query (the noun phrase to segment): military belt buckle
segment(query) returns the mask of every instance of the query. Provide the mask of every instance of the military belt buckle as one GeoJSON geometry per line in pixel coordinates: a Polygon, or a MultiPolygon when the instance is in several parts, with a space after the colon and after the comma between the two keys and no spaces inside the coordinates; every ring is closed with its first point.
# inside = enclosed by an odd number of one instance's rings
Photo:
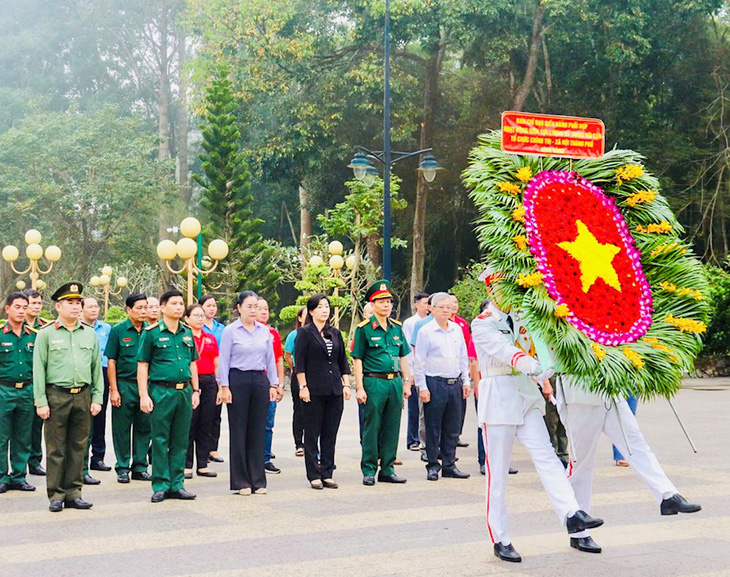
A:
{"type": "Polygon", "coordinates": [[[389,380],[393,379],[395,377],[394,373],[388,373],[386,378],[389,380]]]}
{"type": "Polygon", "coordinates": [[[81,391],[81,388],[79,387],[77,388],[73,388],[69,389],[69,392],[72,394],[76,394],[81,391]]]}
{"type": "Polygon", "coordinates": [[[177,390],[181,390],[184,389],[185,385],[185,383],[176,383],[175,385],[175,389],[177,390]]]}
{"type": "Polygon", "coordinates": [[[22,389],[24,387],[24,383],[22,382],[16,382],[15,384],[15,388],[18,389],[22,389]]]}

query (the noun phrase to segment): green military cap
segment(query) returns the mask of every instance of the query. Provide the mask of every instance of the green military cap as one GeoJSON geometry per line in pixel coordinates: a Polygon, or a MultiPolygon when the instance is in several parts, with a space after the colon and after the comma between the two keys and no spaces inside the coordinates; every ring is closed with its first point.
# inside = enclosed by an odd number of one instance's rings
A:
{"type": "Polygon", "coordinates": [[[83,285],[81,283],[72,281],[61,286],[50,298],[54,301],[58,301],[66,299],[78,299],[82,298],[83,285]]]}
{"type": "Polygon", "coordinates": [[[369,302],[380,299],[391,298],[393,297],[391,290],[391,284],[389,280],[382,279],[373,283],[366,292],[365,296],[365,300],[369,302]]]}

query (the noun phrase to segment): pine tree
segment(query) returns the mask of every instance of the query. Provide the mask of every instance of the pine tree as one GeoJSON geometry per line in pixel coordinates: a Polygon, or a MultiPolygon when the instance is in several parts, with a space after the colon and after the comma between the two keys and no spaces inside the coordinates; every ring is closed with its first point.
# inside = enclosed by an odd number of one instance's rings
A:
{"type": "Polygon", "coordinates": [[[206,110],[200,127],[203,135],[201,159],[203,175],[195,174],[192,178],[204,189],[201,204],[208,212],[210,224],[205,228],[205,236],[211,238],[223,238],[229,245],[229,255],[222,265],[220,273],[212,273],[207,280],[208,287],[215,287],[215,291],[229,297],[241,290],[253,290],[267,299],[272,306],[278,301],[277,288],[281,276],[271,263],[274,249],[264,242],[259,230],[264,221],[252,216],[251,206],[253,199],[250,189],[250,176],[240,146],[241,135],[236,116],[236,104],[227,66],[221,65],[216,71],[206,92],[206,110]]]}

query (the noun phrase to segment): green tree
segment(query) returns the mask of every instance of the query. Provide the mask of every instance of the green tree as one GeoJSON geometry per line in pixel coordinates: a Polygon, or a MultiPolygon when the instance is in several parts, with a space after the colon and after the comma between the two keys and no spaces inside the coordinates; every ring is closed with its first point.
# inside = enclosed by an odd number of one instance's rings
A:
{"type": "Polygon", "coordinates": [[[263,242],[259,229],[264,221],[252,217],[251,205],[253,198],[250,192],[250,176],[239,145],[241,137],[235,113],[236,106],[228,69],[224,64],[216,70],[210,82],[206,96],[206,108],[201,129],[203,136],[202,147],[204,152],[200,156],[203,174],[195,174],[194,179],[203,189],[202,205],[207,210],[211,224],[205,228],[207,236],[223,238],[229,244],[230,252],[219,274],[212,274],[208,286],[220,285],[216,288],[228,296],[243,289],[251,289],[266,297],[273,307],[278,300],[276,289],[281,277],[271,263],[274,249],[263,242]]]}

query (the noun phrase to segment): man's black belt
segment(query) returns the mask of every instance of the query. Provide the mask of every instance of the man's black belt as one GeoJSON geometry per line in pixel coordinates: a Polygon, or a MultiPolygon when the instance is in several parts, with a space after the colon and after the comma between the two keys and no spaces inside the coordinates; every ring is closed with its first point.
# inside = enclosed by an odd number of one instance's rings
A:
{"type": "Polygon", "coordinates": [[[47,386],[51,387],[57,390],[70,394],[77,394],[84,390],[89,384],[83,384],[78,386],[72,387],[64,387],[56,385],[52,383],[48,383],[47,386]]]}
{"type": "Polygon", "coordinates": [[[363,372],[363,376],[366,377],[385,379],[389,380],[400,377],[402,373],[398,372],[383,373],[379,372],[363,372]]]}
{"type": "Polygon", "coordinates": [[[17,389],[21,389],[25,387],[26,386],[31,384],[31,380],[26,380],[28,381],[18,382],[0,381],[0,385],[8,387],[17,389]]]}
{"type": "Polygon", "coordinates": [[[436,376],[427,376],[428,379],[437,379],[447,384],[448,385],[453,385],[458,383],[462,381],[462,377],[461,375],[457,376],[459,377],[451,378],[436,376]]]}
{"type": "Polygon", "coordinates": [[[155,386],[160,386],[166,388],[172,389],[181,390],[190,385],[190,381],[181,382],[167,381],[151,381],[151,384],[155,386]]]}

